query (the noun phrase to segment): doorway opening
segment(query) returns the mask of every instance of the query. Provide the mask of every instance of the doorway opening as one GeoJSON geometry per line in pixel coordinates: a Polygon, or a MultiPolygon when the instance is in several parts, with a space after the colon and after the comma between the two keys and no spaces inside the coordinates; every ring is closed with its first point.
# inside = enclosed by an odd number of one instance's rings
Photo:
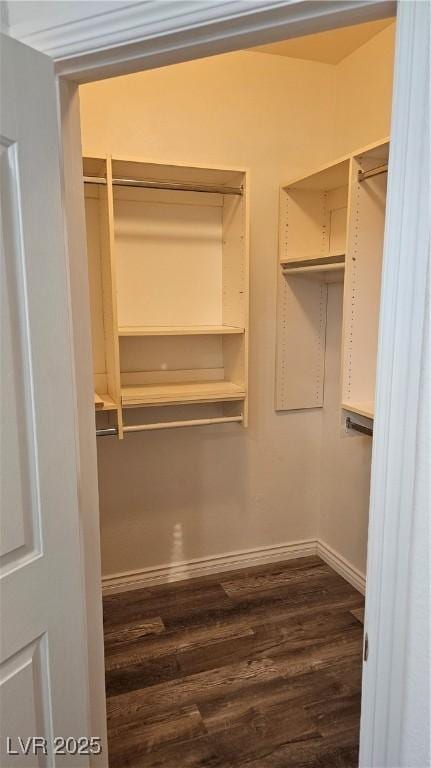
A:
{"type": "Polygon", "coordinates": [[[291,765],[318,765],[319,755],[355,766],[359,736],[362,597],[364,592],[376,348],[392,83],[394,19],[379,21],[83,85],[80,96],[98,458],[102,567],[105,598],[108,725],[112,765],[177,765],[263,765],[267,755],[291,765]],[[299,701],[301,716],[286,730],[299,701]],[[124,754],[124,733],[128,732],[129,752],[124,754]],[[344,742],[334,725],[342,721],[344,742]]]}

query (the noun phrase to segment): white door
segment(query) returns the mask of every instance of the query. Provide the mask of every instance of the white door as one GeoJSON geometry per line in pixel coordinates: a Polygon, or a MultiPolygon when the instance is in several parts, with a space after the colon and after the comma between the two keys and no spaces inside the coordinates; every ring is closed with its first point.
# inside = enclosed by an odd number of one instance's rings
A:
{"type": "MultiPolygon", "coordinates": [[[[88,718],[88,691],[78,506],[67,276],[60,183],[56,93],[53,65],[49,58],[9,38],[1,36],[0,184],[1,242],[1,389],[0,393],[1,507],[1,632],[0,641],[1,767],[50,765],[88,766],[89,757],[49,755],[54,737],[87,737],[88,718]],[[47,741],[35,743],[26,740],[36,736],[47,741]]],[[[72,754],[79,746],[86,752],[85,743],[75,746],[71,739],[66,746],[72,754]]]]}

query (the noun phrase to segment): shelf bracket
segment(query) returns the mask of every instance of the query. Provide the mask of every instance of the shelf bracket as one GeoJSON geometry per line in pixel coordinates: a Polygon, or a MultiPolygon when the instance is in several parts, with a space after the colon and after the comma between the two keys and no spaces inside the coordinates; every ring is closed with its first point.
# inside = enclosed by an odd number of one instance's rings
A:
{"type": "Polygon", "coordinates": [[[350,417],[346,417],[346,429],[353,430],[368,436],[373,436],[373,428],[364,425],[356,422],[352,421],[350,417]]]}

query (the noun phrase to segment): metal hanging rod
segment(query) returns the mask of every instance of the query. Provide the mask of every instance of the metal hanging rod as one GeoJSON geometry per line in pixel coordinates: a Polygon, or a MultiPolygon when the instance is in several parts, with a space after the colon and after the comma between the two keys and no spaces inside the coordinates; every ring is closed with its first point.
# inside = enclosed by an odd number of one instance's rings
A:
{"type": "Polygon", "coordinates": [[[356,431],[368,436],[373,436],[373,428],[352,421],[350,417],[346,417],[346,428],[352,430],[356,431]]]}
{"type": "Polygon", "coordinates": [[[96,435],[97,437],[102,436],[113,436],[118,435],[118,427],[114,426],[115,427],[103,428],[96,428],[96,435]]]}
{"type": "MultiPolygon", "coordinates": [[[[158,430],[163,429],[177,428],[193,426],[201,426],[225,423],[238,423],[243,421],[243,416],[233,416],[231,417],[225,417],[207,418],[166,422],[159,422],[140,425],[127,425],[123,427],[123,432],[126,433],[158,430]]],[[[96,437],[118,435],[118,427],[103,428],[96,429],[96,437]]]]}
{"type": "Polygon", "coordinates": [[[89,176],[83,176],[83,179],[84,183],[94,184],[99,185],[106,185],[107,181],[105,177],[89,176]]]}
{"type": "Polygon", "coordinates": [[[389,172],[388,171],[388,163],[381,165],[366,171],[358,171],[358,182],[361,182],[369,178],[389,172]]]}
{"type": "MultiPolygon", "coordinates": [[[[243,195],[243,187],[222,186],[202,184],[191,184],[184,182],[168,182],[148,180],[120,178],[113,178],[111,183],[115,186],[137,187],[149,189],[158,189],[174,191],[184,191],[210,193],[220,194],[243,195]]],[[[83,176],[84,183],[107,185],[107,180],[103,177],[83,176]]]]}

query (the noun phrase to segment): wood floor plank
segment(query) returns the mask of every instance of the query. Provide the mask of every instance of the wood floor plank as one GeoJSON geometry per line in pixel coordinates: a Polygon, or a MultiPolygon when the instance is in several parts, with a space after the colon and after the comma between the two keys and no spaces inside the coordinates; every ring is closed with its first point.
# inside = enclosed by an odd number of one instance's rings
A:
{"type": "Polygon", "coordinates": [[[222,695],[227,696],[230,692],[269,680],[274,680],[280,677],[294,677],[309,671],[325,668],[337,663],[341,654],[346,658],[350,656],[359,660],[361,656],[361,644],[359,631],[355,628],[348,632],[335,635],[328,641],[305,650],[299,649],[293,652],[272,652],[270,658],[264,657],[240,662],[181,677],[176,675],[173,679],[160,683],[152,683],[144,689],[145,677],[137,670],[132,673],[139,678],[137,682],[126,680],[125,686],[129,685],[133,686],[125,693],[120,692],[121,686],[113,682],[109,688],[108,711],[112,719],[139,714],[144,717],[150,713],[172,707],[176,704],[183,706],[193,703],[200,704],[222,695]]]}
{"type": "Polygon", "coordinates": [[[280,706],[277,711],[273,710],[268,715],[259,707],[252,710],[234,724],[230,723],[224,728],[218,731],[216,735],[217,746],[220,753],[225,759],[236,765],[240,755],[240,761],[254,760],[256,761],[274,751],[280,746],[305,740],[319,739],[320,734],[311,716],[300,706],[288,710],[280,706]]]}
{"type": "Polygon", "coordinates": [[[231,641],[253,635],[253,630],[249,626],[232,627],[228,624],[218,625],[213,625],[192,627],[183,631],[174,631],[164,632],[163,636],[148,637],[116,647],[112,646],[105,647],[105,667],[107,671],[137,663],[187,651],[211,652],[211,647],[222,641],[231,641]]]}
{"type": "Polygon", "coordinates": [[[133,643],[146,637],[154,635],[159,635],[165,632],[165,627],[160,617],[155,617],[141,621],[121,623],[110,628],[106,627],[104,631],[105,653],[120,646],[126,645],[127,649],[133,643]]]}
{"type": "Polygon", "coordinates": [[[141,661],[117,668],[106,670],[105,679],[106,691],[107,697],[115,696],[124,692],[129,692],[141,688],[152,686],[170,681],[182,676],[182,673],[176,655],[171,655],[152,660],[141,661]]]}
{"type": "Polygon", "coordinates": [[[146,754],[130,758],[129,762],[118,762],[116,766],[110,768],[236,768],[237,763],[232,764],[221,755],[215,739],[209,736],[205,735],[163,747],[146,754]]]}
{"type": "Polygon", "coordinates": [[[109,720],[113,723],[120,722],[126,717],[135,716],[145,717],[152,713],[172,708],[176,705],[183,706],[194,703],[198,704],[220,696],[226,696],[232,691],[252,686],[255,682],[273,680],[280,677],[279,667],[269,659],[256,660],[251,660],[204,672],[179,678],[163,684],[155,685],[145,689],[138,689],[125,693],[108,697],[107,706],[109,720]]]}
{"type": "Polygon", "coordinates": [[[331,635],[353,629],[358,637],[358,649],[361,644],[361,632],[354,617],[347,611],[332,612],[330,611],[306,616],[299,620],[292,619],[287,625],[281,621],[275,620],[265,624],[253,625],[253,630],[247,635],[230,640],[224,640],[209,647],[199,647],[184,651],[178,654],[179,665],[186,674],[190,674],[240,661],[249,658],[257,659],[263,656],[271,657],[290,654],[296,651],[327,642],[331,635]]]}
{"type": "Polygon", "coordinates": [[[104,601],[108,727],[111,767],[148,768],[351,768],[357,765],[363,628],[360,621],[364,598],[316,556],[211,577],[108,596],[104,601]]]}
{"type": "Polygon", "coordinates": [[[225,727],[227,723],[236,723],[240,718],[247,717],[250,711],[260,706],[266,711],[276,706],[284,707],[287,712],[298,706],[311,706],[315,704],[317,708],[321,703],[343,696],[356,694],[360,689],[361,678],[360,674],[356,674],[357,663],[348,660],[328,669],[308,672],[288,679],[280,678],[248,687],[244,690],[239,690],[226,697],[213,698],[211,701],[200,704],[199,708],[208,732],[216,732],[225,727]]]}
{"type": "MultiPolygon", "coordinates": [[[[294,558],[284,561],[247,567],[241,569],[237,569],[220,573],[216,579],[221,583],[226,581],[231,582],[237,580],[240,582],[245,578],[256,576],[260,574],[270,574],[282,570],[286,572],[295,571],[300,571],[304,572],[309,568],[315,565],[319,566],[326,565],[317,555],[312,555],[299,558],[294,558]]],[[[208,580],[210,577],[203,577],[208,580]]]]}
{"type": "Polygon", "coordinates": [[[179,606],[168,613],[161,611],[162,618],[167,629],[185,629],[192,626],[206,626],[212,623],[225,624],[240,626],[241,624],[249,626],[254,623],[269,621],[275,617],[288,619],[291,615],[315,611],[322,607],[345,606],[351,609],[360,606],[361,596],[353,590],[340,578],[325,577],[324,580],[317,579],[313,580],[309,579],[305,584],[295,584],[290,586],[289,592],[267,596],[257,595],[239,600],[232,600],[224,606],[210,605],[202,605],[200,609],[191,611],[186,606],[183,612],[179,606]]]}
{"type": "Polygon", "coordinates": [[[143,719],[131,719],[114,728],[110,729],[109,738],[110,767],[135,764],[151,751],[158,749],[167,744],[189,740],[205,734],[206,730],[199,711],[195,705],[172,709],[167,716],[153,715],[143,719]]]}
{"type": "Polygon", "coordinates": [[[304,707],[306,711],[315,724],[322,736],[336,735],[341,731],[348,730],[352,732],[356,729],[356,736],[359,741],[359,727],[361,698],[360,689],[352,693],[334,696],[330,699],[322,700],[308,704],[304,707]]]}
{"type": "Polygon", "coordinates": [[[177,595],[173,590],[165,593],[143,590],[131,591],[123,593],[123,599],[118,595],[108,596],[104,602],[104,626],[108,628],[117,625],[160,616],[164,622],[165,616],[177,616],[180,611],[191,617],[204,611],[209,605],[216,609],[231,608],[231,602],[219,583],[210,584],[206,583],[194,589],[186,589],[182,584],[177,595]]]}
{"type": "Polygon", "coordinates": [[[348,732],[332,737],[324,738],[320,736],[310,739],[305,739],[280,745],[274,749],[269,749],[266,754],[262,754],[256,759],[250,759],[242,760],[241,755],[236,764],[237,768],[357,768],[358,762],[358,746],[355,742],[356,735],[348,732]]]}
{"type": "Polygon", "coordinates": [[[333,573],[329,567],[317,559],[306,565],[297,565],[298,561],[292,560],[292,567],[286,568],[281,565],[257,573],[245,574],[241,576],[235,576],[228,580],[222,577],[220,583],[223,588],[229,597],[241,598],[244,597],[251,597],[258,592],[267,594],[281,589],[291,584],[295,581],[303,581],[309,577],[329,576],[333,577],[333,573]]]}

